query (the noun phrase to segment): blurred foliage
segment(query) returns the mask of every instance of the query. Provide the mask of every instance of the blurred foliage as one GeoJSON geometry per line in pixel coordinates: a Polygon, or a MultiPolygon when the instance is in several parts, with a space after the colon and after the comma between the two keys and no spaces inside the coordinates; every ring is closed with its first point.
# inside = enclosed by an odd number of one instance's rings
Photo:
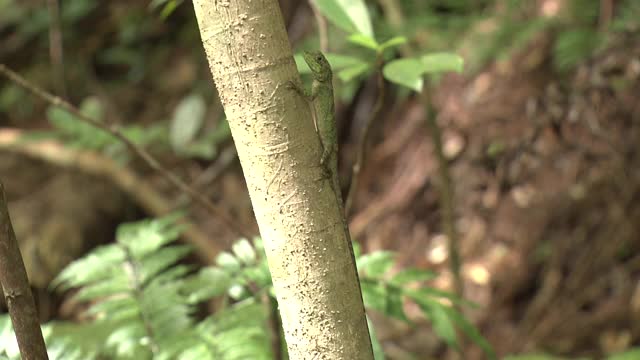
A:
{"type": "MultiPolygon", "coordinates": [[[[62,291],[75,289],[74,300],[88,304],[83,318],[91,320],[82,323],[56,322],[45,325],[44,330],[50,359],[98,359],[106,357],[116,359],[272,359],[268,320],[270,301],[262,302],[265,294],[275,301],[275,296],[261,238],[237,240],[229,252],[223,252],[217,257],[215,265],[197,269],[181,262],[190,252],[190,247],[173,244],[182,230],[175,222],[180,217],[174,216],[120,225],[115,244],[102,246],[67,266],[53,282],[52,287],[62,291]],[[215,297],[222,298],[224,308],[200,321],[196,316],[197,306],[215,297]]],[[[437,333],[455,348],[459,343],[456,327],[480,345],[494,358],[489,345],[473,326],[450,304],[471,305],[451,294],[423,284],[437,277],[436,273],[412,268],[395,273],[391,271],[395,264],[393,253],[377,252],[362,256],[356,245],[357,264],[362,277],[362,287],[366,307],[409,323],[403,305],[404,301],[412,301],[418,304],[426,319],[431,321],[437,333]]],[[[0,354],[18,360],[19,353],[8,316],[0,317],[0,354]]],[[[385,358],[375,337],[376,359],[385,358]]]]}
{"type": "MultiPolygon", "coordinates": [[[[396,6],[402,20],[394,19],[373,1],[319,0],[314,2],[330,23],[331,54],[326,54],[342,84],[338,93],[342,101],[350,101],[363,81],[376,71],[381,62],[391,66],[384,71],[386,78],[415,90],[421,89],[425,55],[452,51],[463,55],[466,71],[476,71],[494,59],[505,59],[527,45],[541,33],[552,34],[552,63],[558,72],[569,71],[607,44],[608,40],[616,34],[640,31],[640,3],[635,0],[623,0],[616,3],[614,16],[602,29],[599,16],[600,0],[561,0],[555,14],[544,14],[536,2],[524,0],[440,1],[387,1],[396,6]],[[402,58],[399,64],[389,65],[403,45],[418,51],[415,59],[402,58]]],[[[99,2],[95,0],[68,0],[61,3],[61,20],[70,78],[83,78],[94,72],[105,87],[123,86],[122,80],[132,84],[151,81],[154,86],[162,86],[153,77],[172,56],[171,48],[174,43],[185,49],[195,49],[189,57],[202,69],[206,69],[192,10],[181,0],[153,0],[145,5],[99,2]]],[[[207,123],[208,104],[213,94],[207,78],[199,78],[175,104],[173,117],[166,118],[165,129],[140,127],[128,129],[137,143],[161,145],[156,149],[173,150],[178,156],[212,158],[217,154],[216,144],[210,145],[209,140],[226,141],[229,137],[220,118],[214,127],[207,123]],[[190,113],[194,119],[185,120],[190,113]]],[[[16,0],[0,0],[0,40],[5,45],[0,53],[18,54],[48,47],[49,16],[47,7],[16,0]]],[[[31,114],[31,99],[13,85],[0,87],[0,113],[11,113],[13,119],[27,117],[31,114]]],[[[106,135],[95,134],[95,141],[72,141],[74,146],[86,145],[90,148],[108,148],[107,153],[123,153],[106,135]]],[[[75,135],[89,133],[87,129],[72,129],[67,121],[60,120],[61,115],[49,111],[49,120],[59,129],[62,122],[66,124],[63,131],[75,135]]],[[[41,76],[48,62],[47,55],[29,58],[34,74],[41,76]]],[[[74,86],[72,92],[75,98],[85,99],[92,90],[74,86]]],[[[310,36],[303,41],[301,48],[317,48],[317,38],[310,36]]],[[[296,57],[300,70],[304,74],[307,66],[296,57]]],[[[457,66],[447,70],[461,71],[457,66]]]]}
{"type": "MultiPolygon", "coordinates": [[[[69,0],[60,3],[62,30],[64,37],[66,75],[72,85],[71,101],[79,104],[81,111],[98,121],[111,122],[106,116],[108,106],[111,114],[120,110],[113,105],[125,105],[135,99],[129,97],[118,100],[119,89],[134,86],[153,86],[162,91],[167,81],[182,81],[181,89],[174,88],[178,93],[187,90],[182,99],[177,99],[173,110],[145,126],[146,119],[128,118],[126,124],[118,127],[133,143],[152,147],[154,151],[173,151],[177,156],[211,159],[217,155],[220,145],[230,139],[228,125],[222,115],[215,118],[209,116],[214,93],[208,77],[195,77],[196,82],[187,83],[175,77],[158,77],[153,75],[162,65],[172,61],[172,44],[181,43],[184,49],[193,49],[184,54],[190,63],[205,63],[201,46],[189,46],[199,40],[196,23],[191,11],[188,17],[179,13],[181,25],[173,30],[165,23],[178,9],[182,1],[152,1],[149,5],[100,2],[93,0],[69,0]],[[86,96],[95,92],[96,86],[90,83],[96,83],[100,96],[86,96]],[[165,34],[169,36],[159,42],[151,41],[165,34]],[[106,93],[114,97],[105,98],[106,93]]],[[[33,3],[11,0],[0,0],[0,41],[6,46],[0,47],[0,56],[5,53],[7,58],[28,56],[29,60],[16,69],[33,82],[45,87],[51,80],[47,54],[49,25],[48,7],[33,3]]],[[[26,136],[30,139],[53,136],[72,147],[100,151],[119,160],[127,160],[129,155],[125,146],[104,131],[93,128],[60,109],[48,108],[46,119],[54,131],[34,131],[26,136]]],[[[44,126],[38,118],[39,124],[25,124],[25,120],[34,114],[33,98],[15,85],[4,83],[0,90],[0,122],[4,116],[29,128],[44,126]]],[[[128,117],[127,112],[118,115],[128,117]]]]}
{"type": "Polygon", "coordinates": [[[605,44],[609,37],[621,32],[638,32],[640,24],[640,3],[635,0],[624,0],[616,5],[615,14],[606,28],[601,29],[599,16],[600,0],[568,0],[555,2],[562,8],[557,9],[557,13],[545,14],[538,8],[537,2],[522,0],[489,0],[485,1],[403,1],[397,2],[406,18],[399,24],[397,29],[389,24],[388,19],[378,17],[379,27],[387,33],[408,38],[414,47],[425,50],[439,51],[463,50],[470,69],[475,70],[492,60],[508,57],[525,46],[540,33],[548,31],[554,34],[553,63],[557,70],[563,72],[571,69],[605,44]]]}

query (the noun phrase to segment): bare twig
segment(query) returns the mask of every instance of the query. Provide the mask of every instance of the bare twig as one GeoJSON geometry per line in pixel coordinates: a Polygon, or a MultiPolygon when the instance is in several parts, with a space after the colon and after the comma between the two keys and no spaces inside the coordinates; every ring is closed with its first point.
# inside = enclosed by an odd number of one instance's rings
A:
{"type": "Polygon", "coordinates": [[[107,132],[122,142],[136,155],[166,179],[179,190],[187,194],[212,214],[216,216],[226,225],[239,235],[248,238],[254,236],[246,228],[235,221],[223,210],[204,197],[191,187],[181,180],[178,176],[167,169],[158,161],[145,150],[135,144],[122,134],[116,126],[110,125],[96,120],[84,114],[71,104],[60,98],[55,96],[32,84],[4,65],[0,63],[0,73],[4,75],[12,81],[37,97],[53,105],[61,108],[72,114],[82,121],[107,132]]]}
{"type": "Polygon", "coordinates": [[[348,218],[351,212],[354,200],[359,183],[359,176],[365,160],[370,131],[374,120],[378,118],[383,106],[385,98],[385,84],[382,69],[383,61],[382,54],[378,54],[378,58],[376,60],[376,68],[378,93],[372,114],[368,117],[363,129],[358,146],[356,158],[352,168],[352,177],[345,203],[345,217],[348,218]]]}
{"type": "Polygon", "coordinates": [[[324,54],[329,50],[327,22],[320,12],[314,0],[310,0],[309,4],[315,17],[318,28],[319,39],[320,45],[320,49],[324,54]]]}
{"type": "Polygon", "coordinates": [[[599,24],[598,24],[600,31],[606,31],[611,22],[612,16],[613,18],[614,5],[612,0],[601,0],[600,3],[599,19],[598,20],[599,24]]]}
{"type": "Polygon", "coordinates": [[[432,105],[428,90],[423,90],[423,99],[426,110],[426,120],[428,128],[431,134],[439,167],[439,178],[440,176],[439,189],[440,205],[442,212],[442,227],[448,239],[448,246],[450,270],[453,276],[454,290],[459,297],[464,297],[464,289],[461,274],[461,260],[459,252],[459,243],[458,234],[455,228],[454,197],[454,188],[449,169],[448,162],[444,154],[442,140],[441,130],[436,121],[436,113],[432,105]]]}
{"type": "Polygon", "coordinates": [[[50,22],[49,31],[49,51],[54,77],[54,84],[57,90],[58,95],[63,98],[67,98],[67,93],[65,75],[63,42],[61,26],[60,9],[59,0],[47,0],[47,4],[49,12],[49,18],[50,22]]]}
{"type": "MultiPolygon", "coordinates": [[[[217,180],[230,165],[232,165],[237,158],[237,152],[235,146],[231,145],[222,150],[216,160],[207,168],[198,175],[192,183],[190,183],[190,186],[201,191],[204,195],[208,194],[207,189],[210,191],[211,187],[209,186],[205,189],[204,187],[213,183],[217,180]]],[[[177,206],[182,206],[187,205],[191,198],[185,194],[183,194],[176,199],[177,206]]]]}
{"type": "Polygon", "coordinates": [[[5,299],[7,304],[22,358],[35,360],[48,359],[47,353],[41,330],[33,296],[29,285],[26,271],[11,222],[4,190],[4,186],[0,182],[0,280],[5,299]]]}

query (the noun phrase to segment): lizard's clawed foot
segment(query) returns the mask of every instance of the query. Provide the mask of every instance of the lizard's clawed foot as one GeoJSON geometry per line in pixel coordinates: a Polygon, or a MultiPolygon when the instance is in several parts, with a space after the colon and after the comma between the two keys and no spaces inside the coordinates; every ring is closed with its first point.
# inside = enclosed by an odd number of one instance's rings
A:
{"type": "Polygon", "coordinates": [[[327,179],[331,179],[332,177],[332,172],[329,168],[327,163],[323,163],[321,164],[322,174],[323,178],[327,179]]]}
{"type": "Polygon", "coordinates": [[[286,89],[293,90],[297,92],[299,92],[300,88],[300,86],[293,81],[292,80],[288,80],[290,81],[285,82],[284,86],[286,89]]]}
{"type": "Polygon", "coordinates": [[[328,166],[324,164],[321,164],[320,167],[321,173],[320,177],[316,179],[316,181],[320,181],[330,179],[332,178],[332,173],[328,166]]]}

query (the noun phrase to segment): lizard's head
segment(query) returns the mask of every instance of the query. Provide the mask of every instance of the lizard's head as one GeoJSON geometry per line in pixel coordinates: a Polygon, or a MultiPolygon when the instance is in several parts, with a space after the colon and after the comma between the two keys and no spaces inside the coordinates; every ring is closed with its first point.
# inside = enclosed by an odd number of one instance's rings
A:
{"type": "Polygon", "coordinates": [[[319,80],[331,80],[332,74],[330,65],[325,56],[319,51],[303,51],[303,56],[305,61],[313,73],[315,78],[319,80]]]}

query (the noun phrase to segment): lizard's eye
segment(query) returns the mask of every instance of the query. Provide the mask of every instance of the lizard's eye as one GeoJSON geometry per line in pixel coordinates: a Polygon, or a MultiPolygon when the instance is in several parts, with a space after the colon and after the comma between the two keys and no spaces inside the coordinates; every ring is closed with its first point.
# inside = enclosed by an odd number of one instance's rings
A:
{"type": "Polygon", "coordinates": [[[322,59],[322,57],[321,56],[317,56],[316,59],[317,61],[321,61],[322,59]]]}

